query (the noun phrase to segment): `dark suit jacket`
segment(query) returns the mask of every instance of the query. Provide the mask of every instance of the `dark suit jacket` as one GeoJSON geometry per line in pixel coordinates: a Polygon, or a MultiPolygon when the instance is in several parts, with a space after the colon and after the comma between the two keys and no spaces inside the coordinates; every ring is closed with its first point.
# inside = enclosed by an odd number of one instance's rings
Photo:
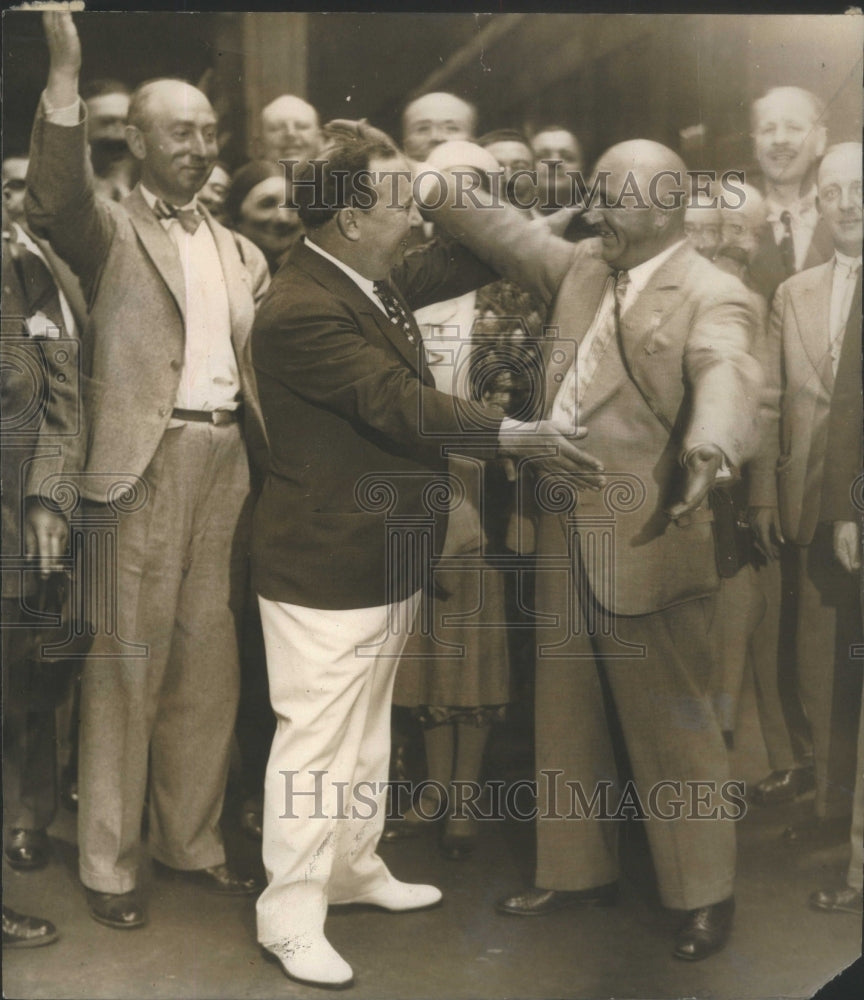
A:
{"type": "MultiPolygon", "coordinates": [[[[422,357],[420,335],[414,323],[414,345],[343,271],[301,242],[294,247],[276,275],[257,315],[252,334],[252,353],[270,446],[270,470],[255,512],[253,532],[253,587],[266,599],[324,609],[346,609],[379,606],[408,596],[421,585],[420,567],[411,565],[387,543],[388,525],[426,522],[439,504],[427,491],[433,476],[447,473],[441,444],[461,438],[464,428],[451,396],[436,391],[422,357]]],[[[403,295],[406,310],[459,295],[496,277],[465,251],[435,241],[411,253],[391,277],[391,286],[403,295]]],[[[435,530],[440,544],[445,526],[442,519],[435,530]]]]}
{"type": "Polygon", "coordinates": [[[25,554],[23,519],[25,498],[29,496],[52,496],[52,484],[58,491],[56,498],[63,496],[59,482],[67,473],[80,468],[85,435],[84,416],[80,401],[78,371],[78,343],[69,339],[66,330],[59,339],[32,339],[27,334],[26,321],[35,311],[30,292],[15,265],[10,248],[4,238],[2,261],[2,318],[0,344],[2,355],[2,380],[0,390],[3,418],[3,446],[0,452],[0,477],[2,481],[2,547],[4,566],[1,591],[4,597],[19,596],[23,578],[12,565],[20,566],[25,554]]]}
{"type": "MultiPolygon", "coordinates": [[[[72,128],[49,123],[39,111],[32,135],[26,207],[31,229],[47,239],[80,279],[90,314],[81,338],[85,372],[84,399],[91,416],[81,490],[87,498],[104,502],[115,483],[132,482],[145,471],[172,416],[184,355],[185,325],[185,293],[182,267],[174,242],[151,210],[137,187],[121,204],[96,197],[87,152],[85,118],[72,128]]],[[[246,345],[256,303],[269,281],[265,258],[252,243],[220,226],[203,210],[219,253],[228,294],[232,336],[247,413],[247,443],[260,462],[266,463],[266,444],[246,345]]]]}
{"type": "MultiPolygon", "coordinates": [[[[775,240],[772,226],[766,223],[761,233],[759,245],[749,266],[750,279],[752,287],[766,298],[766,302],[770,305],[777,287],[789,277],[785,270],[779,248],[775,240]]],[[[817,266],[832,258],[834,248],[831,233],[824,221],[820,218],[814,230],[811,242],[802,270],[817,266]]]]}

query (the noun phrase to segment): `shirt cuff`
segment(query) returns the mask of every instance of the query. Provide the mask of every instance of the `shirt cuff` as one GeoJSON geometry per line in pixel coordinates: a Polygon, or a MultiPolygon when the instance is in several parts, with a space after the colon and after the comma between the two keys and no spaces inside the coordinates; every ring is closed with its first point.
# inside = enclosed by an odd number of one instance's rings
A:
{"type": "Polygon", "coordinates": [[[49,103],[45,92],[43,91],[41,100],[46,119],[49,123],[62,126],[69,127],[78,125],[82,119],[81,116],[81,103],[80,98],[76,98],[75,103],[62,108],[53,108],[49,103]]]}
{"type": "MultiPolygon", "coordinates": [[[[715,482],[720,483],[727,482],[735,478],[732,468],[725,454],[721,450],[721,464],[715,476],[715,482]]],[[[690,455],[704,445],[709,445],[711,442],[701,442],[692,446],[682,455],[681,464],[685,467],[690,455]]],[[[718,446],[711,444],[711,448],[718,446]]]]}

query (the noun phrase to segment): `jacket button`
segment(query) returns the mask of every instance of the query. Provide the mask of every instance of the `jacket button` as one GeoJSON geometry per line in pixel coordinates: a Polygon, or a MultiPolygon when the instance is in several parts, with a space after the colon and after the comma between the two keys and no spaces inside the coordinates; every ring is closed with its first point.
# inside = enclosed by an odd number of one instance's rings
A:
{"type": "Polygon", "coordinates": [[[167,407],[163,406],[159,408],[159,415],[162,417],[166,416],[168,412],[167,407]]]}
{"type": "Polygon", "coordinates": [[[181,367],[180,361],[176,359],[172,359],[170,363],[170,367],[175,371],[179,371],[181,367]]]}

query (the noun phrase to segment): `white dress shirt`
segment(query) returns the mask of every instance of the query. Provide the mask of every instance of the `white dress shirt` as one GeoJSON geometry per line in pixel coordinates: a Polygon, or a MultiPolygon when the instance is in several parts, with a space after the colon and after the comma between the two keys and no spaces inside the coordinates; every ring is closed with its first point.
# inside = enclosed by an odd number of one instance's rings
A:
{"type": "Polygon", "coordinates": [[[815,229],[819,219],[819,214],[815,204],[815,193],[811,192],[792,205],[782,205],[767,195],[764,200],[767,211],[767,221],[771,224],[775,242],[779,245],[785,233],[785,227],[780,217],[783,211],[789,211],[791,217],[790,224],[795,255],[795,266],[796,272],[803,269],[815,229]]]}

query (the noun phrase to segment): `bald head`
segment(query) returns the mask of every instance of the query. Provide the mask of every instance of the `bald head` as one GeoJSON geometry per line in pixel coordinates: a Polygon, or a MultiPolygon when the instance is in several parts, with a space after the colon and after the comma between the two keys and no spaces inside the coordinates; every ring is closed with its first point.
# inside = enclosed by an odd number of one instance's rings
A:
{"type": "Polygon", "coordinates": [[[614,268],[627,269],[646,261],[682,238],[684,209],[682,201],[687,182],[686,166],[681,158],[672,150],[656,142],[641,139],[620,143],[607,150],[598,161],[593,180],[605,182],[605,197],[595,197],[584,218],[600,237],[603,258],[614,268]]]}
{"type": "Polygon", "coordinates": [[[321,148],[321,138],[319,118],[316,108],[301,98],[291,94],[278,96],[261,111],[262,158],[274,162],[284,159],[295,160],[302,163],[317,156],[321,148]]]}
{"type": "Polygon", "coordinates": [[[862,144],[849,142],[830,147],[823,158],[817,174],[817,194],[819,211],[831,231],[836,249],[851,257],[860,256],[862,247],[862,144]]]}
{"type": "Polygon", "coordinates": [[[200,90],[181,80],[159,79],[141,85],[132,95],[125,138],[133,155],[141,162],[141,181],[155,194],[172,204],[184,206],[205,183],[217,154],[217,118],[209,100],[200,90]]]}
{"type": "Polygon", "coordinates": [[[406,154],[416,160],[424,161],[434,147],[448,140],[473,139],[476,127],[476,111],[472,105],[452,94],[444,92],[436,92],[424,95],[411,102],[403,113],[403,144],[406,154]]]}

